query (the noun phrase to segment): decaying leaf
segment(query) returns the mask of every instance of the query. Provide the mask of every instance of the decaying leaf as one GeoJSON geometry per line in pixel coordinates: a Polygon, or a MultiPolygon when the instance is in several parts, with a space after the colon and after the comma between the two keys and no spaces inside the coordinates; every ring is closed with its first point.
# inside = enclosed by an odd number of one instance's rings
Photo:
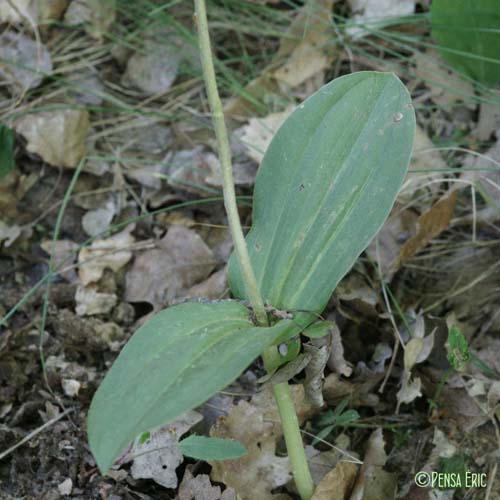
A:
{"type": "Polygon", "coordinates": [[[352,36],[357,37],[363,36],[369,34],[371,29],[379,28],[391,18],[413,14],[415,7],[415,0],[350,0],[348,1],[353,13],[353,21],[354,27],[348,29],[348,33],[352,36]],[[362,26],[367,25],[367,30],[362,26]]]}
{"type": "Polygon", "coordinates": [[[476,105],[474,94],[474,86],[472,80],[461,77],[459,73],[446,67],[435,49],[429,49],[425,51],[418,51],[414,57],[416,64],[415,72],[417,77],[423,80],[426,85],[430,88],[432,99],[444,109],[461,100],[468,108],[474,109],[476,105]]]}
{"type": "Polygon", "coordinates": [[[151,478],[157,483],[167,488],[176,488],[178,484],[176,469],[183,461],[183,456],[179,448],[178,442],[181,437],[196,424],[202,420],[202,415],[194,411],[190,411],[160,429],[151,431],[148,438],[141,443],[141,438],[135,441],[131,454],[134,458],[131,471],[133,479],[151,478]]]}
{"type": "Polygon", "coordinates": [[[51,165],[70,168],[75,168],[85,155],[85,140],[90,127],[89,116],[87,110],[64,109],[65,110],[47,111],[26,115],[17,120],[14,125],[15,130],[27,140],[27,150],[32,153],[36,153],[45,161],[51,165]]]}
{"type": "Polygon", "coordinates": [[[425,189],[430,195],[435,196],[439,191],[439,184],[433,181],[442,178],[443,173],[438,171],[448,168],[447,164],[425,131],[417,125],[416,130],[412,156],[408,172],[405,180],[398,195],[397,202],[404,204],[408,203],[420,190],[425,189]]]}
{"type": "Polygon", "coordinates": [[[132,224],[122,231],[106,239],[96,239],[92,244],[87,247],[82,248],[78,257],[79,269],[78,273],[83,285],[97,282],[102,277],[103,273],[106,268],[116,271],[126,265],[132,257],[132,253],[130,247],[135,240],[131,233],[134,227],[132,224]]]}
{"type": "Polygon", "coordinates": [[[362,466],[359,472],[351,495],[349,500],[377,500],[394,498],[397,485],[397,479],[396,474],[386,472],[383,468],[387,461],[387,455],[384,448],[385,444],[382,429],[379,428],[372,433],[369,439],[362,466]]]}
{"type": "Polygon", "coordinates": [[[114,21],[116,16],[116,0],[73,0],[65,13],[64,22],[70,25],[76,25],[83,24],[90,35],[100,40],[114,21]]]}
{"type": "Polygon", "coordinates": [[[0,0],[0,22],[5,23],[11,23],[16,24],[28,21],[27,26],[31,28],[37,24],[41,24],[50,21],[59,19],[68,5],[69,0],[0,0]]]}
{"type": "Polygon", "coordinates": [[[82,218],[82,227],[89,236],[96,236],[101,233],[102,233],[108,229],[116,213],[116,205],[112,199],[108,199],[106,203],[102,206],[94,209],[86,213],[82,218]]]}
{"type": "Polygon", "coordinates": [[[15,224],[11,226],[8,225],[0,219],[0,246],[2,243],[5,247],[9,247],[22,233],[21,227],[15,224]]]}
{"type": "Polygon", "coordinates": [[[331,348],[328,360],[328,367],[334,372],[342,375],[348,378],[352,373],[352,369],[344,358],[344,350],[342,342],[340,330],[335,322],[332,322],[332,326],[330,330],[331,338],[331,348]]]}
{"type": "Polygon", "coordinates": [[[196,232],[179,225],[173,225],[162,239],[158,241],[156,248],[138,253],[135,258],[132,268],[127,272],[126,281],[125,300],[131,302],[148,302],[158,307],[171,303],[175,299],[181,297],[194,285],[207,278],[213,270],[216,263],[212,252],[196,232]]]}
{"type": "Polygon", "coordinates": [[[317,486],[311,500],[331,500],[334,498],[337,500],[348,500],[356,478],[358,467],[352,462],[341,461],[327,474],[317,486]]]}
{"type": "Polygon", "coordinates": [[[146,94],[150,95],[165,92],[171,87],[177,77],[181,61],[185,58],[185,49],[183,40],[174,32],[167,30],[160,31],[156,30],[148,34],[141,48],[130,57],[128,61],[126,71],[123,77],[123,82],[131,84],[146,94]]]}
{"type": "Polygon", "coordinates": [[[95,286],[90,285],[85,287],[78,287],[75,295],[76,309],[76,313],[80,316],[86,316],[109,313],[118,301],[117,296],[114,294],[98,292],[95,286]]]}
{"type": "Polygon", "coordinates": [[[283,111],[270,114],[263,118],[251,118],[248,124],[242,128],[241,140],[247,149],[247,155],[254,159],[259,165],[275,133],[282,124],[295,108],[290,107],[283,111]]]}
{"type": "MultiPolygon", "coordinates": [[[[38,43],[24,34],[6,31],[0,35],[0,58],[2,61],[0,65],[0,78],[3,85],[7,84],[13,88],[15,92],[23,92],[40,85],[45,76],[52,72],[52,62],[50,54],[47,49],[42,43],[38,43]]],[[[27,115],[25,119],[32,119],[34,115],[27,115]]]]}
{"type": "Polygon", "coordinates": [[[227,282],[227,269],[224,268],[214,273],[204,281],[195,285],[188,290],[185,295],[186,299],[198,298],[215,299],[222,299],[227,294],[229,290],[227,282]]]}
{"type": "Polygon", "coordinates": [[[500,93],[496,90],[492,89],[491,91],[485,93],[484,98],[485,96],[486,102],[480,102],[478,122],[476,128],[470,132],[481,141],[487,141],[496,131],[500,129],[500,93]]]}
{"type": "Polygon", "coordinates": [[[300,11],[281,40],[280,47],[273,60],[261,73],[258,77],[249,83],[239,97],[230,99],[226,105],[225,110],[227,115],[238,118],[254,115],[256,106],[254,101],[263,102],[267,95],[281,95],[283,86],[287,89],[299,86],[313,77],[319,77],[313,86],[314,91],[324,83],[324,70],[329,67],[337,54],[333,39],[335,35],[331,21],[332,7],[336,0],[308,0],[300,11]],[[247,96],[251,96],[253,100],[248,100],[247,96]]]}
{"type": "Polygon", "coordinates": [[[435,204],[418,218],[417,231],[416,235],[405,242],[401,249],[397,260],[395,264],[396,270],[406,261],[427,245],[431,240],[437,236],[448,227],[453,214],[457,198],[457,191],[454,190],[446,194],[435,204]]]}
{"type": "MultiPolygon", "coordinates": [[[[281,426],[277,410],[271,390],[267,388],[253,397],[251,402],[241,401],[231,409],[227,416],[220,417],[210,432],[211,436],[237,440],[247,448],[248,453],[239,459],[212,463],[212,480],[223,483],[232,488],[244,499],[251,499],[255,498],[266,500],[273,498],[272,490],[287,483],[291,478],[291,471],[288,457],[276,457],[276,444],[282,433],[281,426]]],[[[292,385],[292,394],[300,423],[313,414],[314,410],[305,400],[304,389],[299,385],[292,385]]]]}
{"type": "Polygon", "coordinates": [[[413,336],[405,346],[404,351],[404,369],[401,383],[401,387],[397,394],[398,405],[396,410],[399,411],[399,406],[403,403],[408,404],[421,395],[421,381],[419,377],[412,378],[411,370],[416,364],[424,362],[430,354],[434,344],[434,331],[425,337],[425,324],[423,316],[419,315],[416,319],[413,329],[413,336]]]}
{"type": "Polygon", "coordinates": [[[318,408],[323,407],[324,401],[322,392],[324,375],[324,371],[330,355],[330,348],[326,345],[319,347],[307,344],[304,347],[306,353],[310,353],[311,357],[305,369],[305,376],[304,387],[307,398],[312,405],[318,408]]]}
{"type": "Polygon", "coordinates": [[[179,500],[236,500],[236,495],[233,489],[228,488],[221,492],[220,486],[212,485],[209,476],[205,474],[193,475],[189,467],[185,471],[183,479],[179,487],[179,500]]]}
{"type": "Polygon", "coordinates": [[[69,240],[58,240],[54,242],[51,240],[43,240],[40,245],[43,250],[48,254],[52,256],[54,268],[57,268],[62,265],[69,268],[59,273],[63,278],[70,283],[74,283],[78,278],[75,270],[70,267],[76,258],[76,255],[71,256],[77,250],[78,246],[77,244],[69,240]]]}

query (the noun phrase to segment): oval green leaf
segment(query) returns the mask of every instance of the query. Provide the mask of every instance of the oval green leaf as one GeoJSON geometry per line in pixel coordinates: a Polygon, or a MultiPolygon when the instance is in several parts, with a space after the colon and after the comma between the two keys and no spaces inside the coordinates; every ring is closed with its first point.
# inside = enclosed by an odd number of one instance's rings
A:
{"type": "Polygon", "coordinates": [[[451,64],[476,80],[487,85],[494,86],[500,82],[500,2],[496,0],[433,0],[431,6],[431,17],[432,35],[438,46],[441,56],[451,64]]]}
{"type": "Polygon", "coordinates": [[[90,446],[101,472],[106,472],[129,443],[146,431],[169,422],[185,412],[199,405],[237,378],[246,367],[270,345],[284,341],[297,334],[297,327],[289,320],[284,320],[269,328],[254,327],[250,320],[248,308],[232,300],[218,303],[184,303],[160,312],[135,332],[118,357],[94,396],[88,415],[87,427],[90,446]]]}
{"type": "MultiPolygon", "coordinates": [[[[336,286],[377,232],[389,213],[406,172],[411,153],[415,130],[415,118],[409,93],[397,77],[389,73],[361,72],[339,78],[323,87],[297,108],[276,133],[259,168],[254,191],[253,226],[246,237],[253,266],[262,296],[267,303],[282,310],[300,309],[321,312],[336,286]]],[[[233,253],[229,269],[230,286],[236,297],[247,298],[238,263],[233,253]]]]}
{"type": "Polygon", "coordinates": [[[192,435],[185,439],[179,442],[180,449],[183,455],[197,459],[206,461],[236,459],[241,457],[247,454],[247,449],[239,442],[226,439],[192,435]]]}

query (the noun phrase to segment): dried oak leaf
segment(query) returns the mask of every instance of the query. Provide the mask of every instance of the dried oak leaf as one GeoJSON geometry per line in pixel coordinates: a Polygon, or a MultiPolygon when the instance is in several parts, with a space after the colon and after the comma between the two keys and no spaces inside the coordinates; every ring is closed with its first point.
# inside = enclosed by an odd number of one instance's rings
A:
{"type": "Polygon", "coordinates": [[[183,461],[183,456],[178,444],[181,437],[184,434],[196,424],[202,420],[202,415],[194,411],[189,411],[176,419],[167,425],[151,432],[148,438],[142,443],[139,442],[140,438],[135,442],[130,455],[135,456],[132,466],[131,471],[133,479],[151,478],[157,483],[167,488],[176,488],[178,483],[176,469],[183,461]]]}
{"type": "Polygon", "coordinates": [[[180,225],[173,225],[162,239],[158,241],[156,248],[139,253],[135,258],[132,268],[127,272],[126,281],[125,300],[131,302],[149,302],[156,307],[160,307],[172,302],[177,298],[183,297],[192,286],[207,278],[214,269],[216,261],[212,252],[196,232],[180,225]]]}
{"type": "Polygon", "coordinates": [[[89,115],[86,110],[65,109],[54,111],[46,111],[35,114],[25,115],[14,123],[14,129],[27,140],[27,150],[32,153],[38,154],[44,161],[52,165],[69,168],[76,168],[85,154],[85,140],[90,126],[89,115]]]}
{"type": "Polygon", "coordinates": [[[236,496],[235,491],[229,488],[222,492],[220,487],[212,484],[208,475],[204,474],[193,476],[189,467],[188,467],[185,472],[183,479],[180,485],[178,495],[179,500],[236,500],[236,496]]]}
{"type": "Polygon", "coordinates": [[[315,489],[313,496],[311,500],[331,500],[334,498],[337,500],[347,500],[354,484],[357,475],[358,467],[353,462],[339,462],[322,480],[315,489]]]}
{"type": "MultiPolygon", "coordinates": [[[[227,416],[220,417],[209,433],[213,436],[238,440],[247,448],[248,453],[239,459],[216,462],[211,463],[212,467],[211,477],[213,481],[221,482],[234,489],[243,500],[252,500],[257,498],[261,500],[276,500],[276,496],[271,493],[273,489],[285,485],[291,478],[291,470],[288,457],[279,457],[275,454],[277,442],[282,437],[282,431],[278,413],[272,394],[271,388],[267,387],[262,392],[255,395],[250,402],[241,401],[231,409],[227,416]]],[[[303,387],[299,385],[293,385],[291,390],[300,423],[313,414],[314,410],[306,401],[303,387]]]]}

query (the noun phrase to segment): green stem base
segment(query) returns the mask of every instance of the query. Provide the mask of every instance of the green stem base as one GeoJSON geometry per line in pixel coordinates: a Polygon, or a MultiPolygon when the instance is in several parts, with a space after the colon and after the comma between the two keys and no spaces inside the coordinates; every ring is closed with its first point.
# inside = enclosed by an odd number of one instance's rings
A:
{"type": "Polygon", "coordinates": [[[298,420],[289,386],[287,382],[273,385],[273,390],[279,413],[282,425],[288,455],[291,463],[293,476],[297,489],[302,500],[309,500],[312,496],[314,492],[314,486],[307,462],[298,420]]]}

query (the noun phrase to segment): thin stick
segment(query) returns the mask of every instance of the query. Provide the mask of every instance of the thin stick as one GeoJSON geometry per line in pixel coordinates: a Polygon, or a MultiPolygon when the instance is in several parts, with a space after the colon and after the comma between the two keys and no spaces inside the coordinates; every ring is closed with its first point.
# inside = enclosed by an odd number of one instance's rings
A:
{"type": "Polygon", "coordinates": [[[1,453],[0,454],[0,460],[1,460],[10,454],[18,448],[49,427],[61,419],[74,409],[70,408],[53,418],[41,426],[30,433],[26,436],[20,441],[11,447],[1,453]]]}
{"type": "Polygon", "coordinates": [[[230,148],[227,131],[224,119],[223,109],[218,92],[210,42],[206,9],[204,0],[195,0],[196,18],[201,58],[206,89],[218,146],[218,153],[221,166],[223,181],[224,202],[230,229],[248,297],[259,324],[264,325],[268,323],[263,301],[260,295],[255,275],[251,263],[240,222],[237,208],[232,169],[230,148]]]}

